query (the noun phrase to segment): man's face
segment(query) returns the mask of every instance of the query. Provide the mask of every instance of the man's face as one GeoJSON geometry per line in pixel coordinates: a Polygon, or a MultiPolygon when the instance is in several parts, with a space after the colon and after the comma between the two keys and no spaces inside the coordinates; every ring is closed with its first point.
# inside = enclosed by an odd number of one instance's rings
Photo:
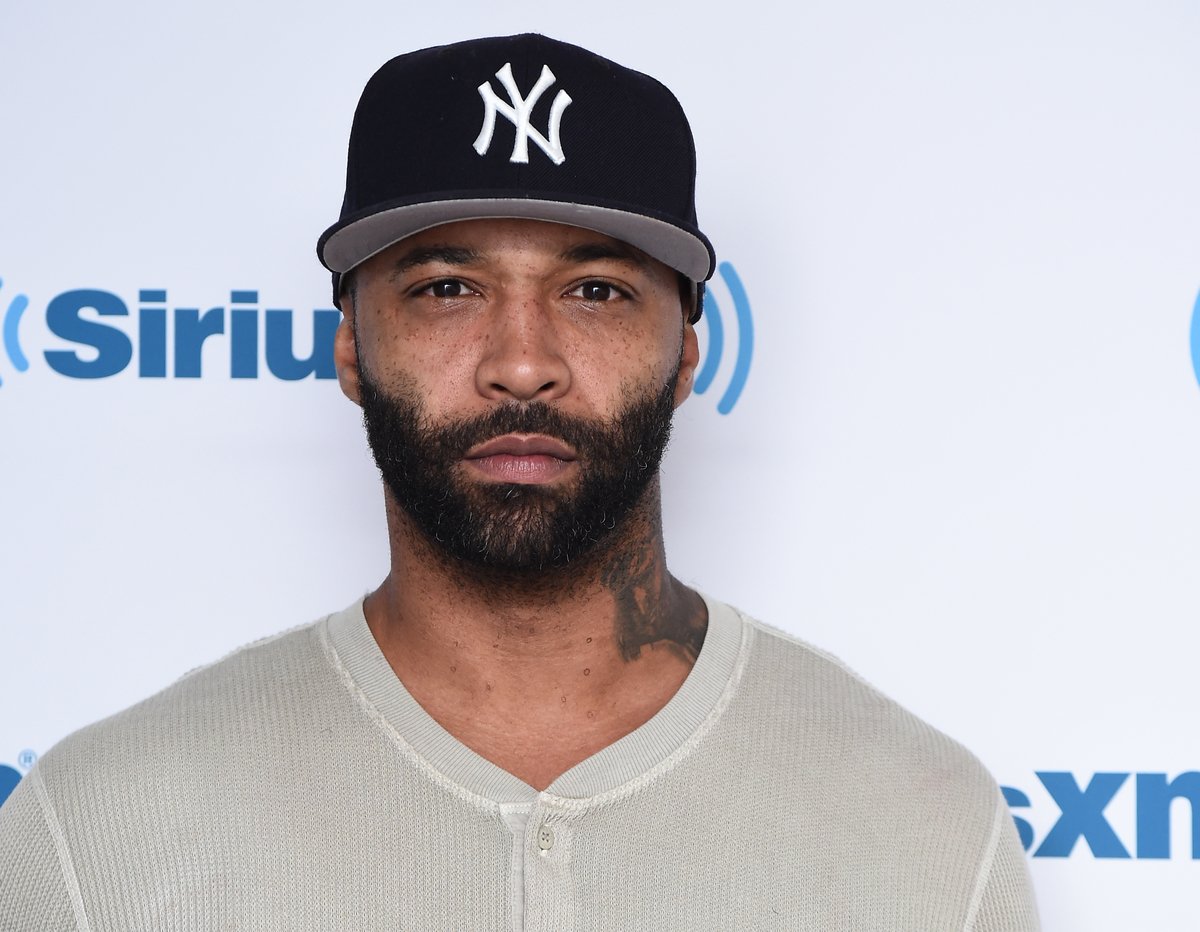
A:
{"type": "Polygon", "coordinates": [[[687,396],[697,355],[694,331],[685,322],[675,272],[619,241],[573,227],[527,220],[481,220],[450,224],[410,237],[375,257],[357,271],[338,345],[339,372],[346,392],[363,406],[371,445],[390,493],[425,537],[459,560],[516,574],[536,573],[576,561],[621,524],[656,475],[674,407],[687,396]]]}

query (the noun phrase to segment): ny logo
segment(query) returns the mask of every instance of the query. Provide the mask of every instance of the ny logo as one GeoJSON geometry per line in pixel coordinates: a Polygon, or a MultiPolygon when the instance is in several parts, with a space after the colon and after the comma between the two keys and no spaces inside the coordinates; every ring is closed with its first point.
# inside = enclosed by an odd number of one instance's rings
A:
{"type": "Polygon", "coordinates": [[[488,151],[494,131],[497,111],[506,117],[515,126],[515,141],[509,161],[513,163],[528,163],[528,141],[532,139],[556,165],[565,161],[559,134],[562,115],[572,98],[563,90],[559,90],[552,103],[549,121],[549,140],[530,125],[530,116],[540,97],[557,80],[548,66],[543,65],[539,78],[527,97],[522,97],[513,77],[510,63],[506,63],[495,75],[509,96],[509,104],[499,98],[488,81],[479,85],[478,90],[485,106],[483,124],[473,146],[480,156],[488,151]]]}

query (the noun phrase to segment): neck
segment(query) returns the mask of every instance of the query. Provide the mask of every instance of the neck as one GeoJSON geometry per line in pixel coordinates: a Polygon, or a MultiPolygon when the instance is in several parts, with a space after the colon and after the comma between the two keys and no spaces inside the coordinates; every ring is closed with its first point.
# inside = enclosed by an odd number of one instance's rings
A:
{"type": "MultiPolygon", "coordinates": [[[[388,518],[392,557],[389,576],[364,604],[369,626],[389,663],[416,700],[451,733],[496,763],[501,755],[488,744],[540,733],[562,735],[565,727],[580,737],[575,752],[580,759],[645,722],[673,695],[697,659],[708,621],[702,600],[666,571],[657,480],[621,526],[587,558],[532,580],[463,566],[445,556],[415,528],[389,495],[388,518]]],[[[536,773],[525,778],[547,782],[558,774],[536,773]]],[[[511,760],[501,766],[517,772],[511,760]]]]}

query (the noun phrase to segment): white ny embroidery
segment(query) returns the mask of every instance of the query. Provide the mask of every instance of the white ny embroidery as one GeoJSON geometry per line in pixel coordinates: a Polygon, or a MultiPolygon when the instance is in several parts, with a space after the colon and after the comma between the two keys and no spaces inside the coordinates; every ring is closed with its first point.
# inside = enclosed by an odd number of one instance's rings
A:
{"type": "Polygon", "coordinates": [[[507,103],[500,99],[488,81],[479,85],[478,90],[485,106],[483,125],[473,145],[477,153],[482,156],[489,150],[498,111],[515,126],[514,146],[509,161],[513,163],[528,163],[528,141],[532,140],[557,165],[565,161],[560,138],[560,125],[563,112],[572,101],[565,90],[560,89],[552,102],[548,129],[549,139],[530,125],[530,116],[541,95],[557,80],[548,66],[543,65],[539,78],[527,97],[522,97],[513,77],[510,63],[505,63],[496,75],[512,103],[507,103]]]}

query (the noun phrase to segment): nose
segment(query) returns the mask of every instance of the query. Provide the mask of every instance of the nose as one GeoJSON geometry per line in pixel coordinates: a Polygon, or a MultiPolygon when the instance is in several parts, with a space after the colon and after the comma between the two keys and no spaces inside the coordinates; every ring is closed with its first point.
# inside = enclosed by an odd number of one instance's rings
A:
{"type": "Polygon", "coordinates": [[[561,397],[570,389],[571,371],[562,351],[552,309],[532,295],[498,303],[490,320],[483,353],[476,370],[476,388],[483,397],[498,401],[551,401],[561,397]]]}

